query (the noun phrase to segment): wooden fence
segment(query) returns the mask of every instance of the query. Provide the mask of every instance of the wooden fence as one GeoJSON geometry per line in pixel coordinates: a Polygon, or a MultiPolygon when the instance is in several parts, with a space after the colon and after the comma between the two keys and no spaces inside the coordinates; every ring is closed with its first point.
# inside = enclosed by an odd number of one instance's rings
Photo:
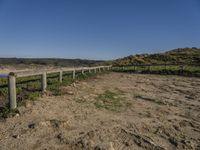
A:
{"type": "Polygon", "coordinates": [[[96,67],[91,67],[73,68],[66,68],[50,70],[36,71],[29,71],[15,72],[11,72],[8,74],[0,74],[0,78],[6,78],[8,79],[8,83],[9,101],[9,105],[10,109],[14,109],[17,107],[16,92],[16,78],[21,77],[26,77],[40,75],[41,77],[41,79],[42,91],[45,92],[47,88],[47,74],[55,73],[59,73],[59,82],[62,83],[63,79],[63,72],[71,72],[72,74],[72,78],[75,79],[76,77],[76,72],[80,72],[83,74],[87,71],[91,73],[91,71],[94,71],[94,73],[100,72],[104,70],[110,70],[111,68],[111,66],[98,66],[96,67]]]}

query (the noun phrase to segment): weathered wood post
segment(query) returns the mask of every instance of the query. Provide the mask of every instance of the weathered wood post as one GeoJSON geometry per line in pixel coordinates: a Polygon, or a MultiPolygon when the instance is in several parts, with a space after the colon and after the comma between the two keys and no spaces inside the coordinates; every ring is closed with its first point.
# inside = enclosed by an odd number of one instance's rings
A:
{"type": "Polygon", "coordinates": [[[101,72],[101,67],[97,68],[99,69],[99,72],[101,72]]]}
{"type": "Polygon", "coordinates": [[[182,68],[182,73],[184,73],[185,68],[184,64],[182,68]]]}
{"type": "Polygon", "coordinates": [[[47,87],[47,75],[45,71],[42,75],[42,91],[45,92],[47,87]]]}
{"type": "Polygon", "coordinates": [[[95,75],[97,72],[97,68],[95,68],[94,71],[95,75]]]}
{"type": "Polygon", "coordinates": [[[88,69],[89,73],[91,73],[91,69],[90,68],[88,69]]]}
{"type": "Polygon", "coordinates": [[[9,74],[8,80],[9,84],[8,90],[9,92],[9,105],[10,109],[15,109],[17,107],[16,92],[16,78],[14,73],[12,72],[10,73],[9,74]]]}
{"type": "Polygon", "coordinates": [[[134,73],[136,71],[135,64],[133,67],[134,73]]]}
{"type": "Polygon", "coordinates": [[[184,68],[184,66],[182,65],[180,65],[180,73],[183,74],[184,68]]]}
{"type": "Polygon", "coordinates": [[[151,65],[148,66],[148,70],[150,73],[151,69],[151,65]]]}
{"type": "Polygon", "coordinates": [[[61,70],[59,73],[59,82],[62,83],[62,79],[63,73],[61,70]]]}
{"type": "Polygon", "coordinates": [[[82,73],[83,75],[84,73],[84,69],[83,67],[81,71],[82,73]]]}
{"type": "Polygon", "coordinates": [[[73,81],[76,77],[76,72],[75,68],[72,72],[72,75],[73,81]]]}

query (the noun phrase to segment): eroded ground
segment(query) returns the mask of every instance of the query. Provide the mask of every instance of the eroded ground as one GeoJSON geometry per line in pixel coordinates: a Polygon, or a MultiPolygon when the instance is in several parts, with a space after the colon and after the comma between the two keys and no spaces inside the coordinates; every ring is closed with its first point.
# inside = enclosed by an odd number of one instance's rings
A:
{"type": "Polygon", "coordinates": [[[171,150],[176,149],[181,150],[200,149],[200,79],[174,76],[142,75],[114,73],[110,73],[86,81],[82,81],[75,83],[70,86],[63,88],[65,95],[55,97],[47,94],[35,101],[28,101],[25,106],[19,107],[20,115],[0,121],[0,150],[17,149],[21,150],[26,149],[41,149],[45,150],[62,149],[92,149],[101,150],[106,149],[114,150],[171,150]]]}

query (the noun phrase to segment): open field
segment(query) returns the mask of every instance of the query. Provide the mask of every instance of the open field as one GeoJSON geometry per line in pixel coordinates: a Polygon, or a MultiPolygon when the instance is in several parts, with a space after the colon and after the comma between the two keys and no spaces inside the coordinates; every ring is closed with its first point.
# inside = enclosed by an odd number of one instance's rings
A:
{"type": "Polygon", "coordinates": [[[171,150],[175,149],[182,150],[196,150],[200,149],[200,82],[200,78],[193,78],[173,76],[147,75],[114,73],[110,73],[95,77],[88,80],[77,81],[69,86],[62,87],[63,94],[59,96],[54,96],[47,92],[46,94],[34,101],[30,100],[18,108],[20,113],[14,117],[5,119],[0,121],[0,149],[4,150],[11,149],[64,149],[110,149],[120,150],[124,149],[137,150],[171,150]]]}

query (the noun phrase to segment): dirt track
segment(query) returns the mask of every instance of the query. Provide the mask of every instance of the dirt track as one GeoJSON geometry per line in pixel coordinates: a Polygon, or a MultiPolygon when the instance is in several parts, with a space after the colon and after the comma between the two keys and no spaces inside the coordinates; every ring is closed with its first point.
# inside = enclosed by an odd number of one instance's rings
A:
{"type": "Polygon", "coordinates": [[[122,150],[171,150],[176,149],[181,150],[200,149],[200,79],[174,76],[142,75],[111,73],[89,80],[78,82],[62,89],[68,94],[56,97],[47,95],[35,101],[28,101],[25,106],[19,107],[20,115],[4,120],[0,122],[0,149],[4,150],[19,149],[17,150],[40,149],[44,150],[63,149],[71,149],[122,150]],[[95,106],[96,98],[100,94],[104,93],[107,90],[117,93],[122,102],[127,104],[122,106],[120,111],[113,111],[95,106]]]}

